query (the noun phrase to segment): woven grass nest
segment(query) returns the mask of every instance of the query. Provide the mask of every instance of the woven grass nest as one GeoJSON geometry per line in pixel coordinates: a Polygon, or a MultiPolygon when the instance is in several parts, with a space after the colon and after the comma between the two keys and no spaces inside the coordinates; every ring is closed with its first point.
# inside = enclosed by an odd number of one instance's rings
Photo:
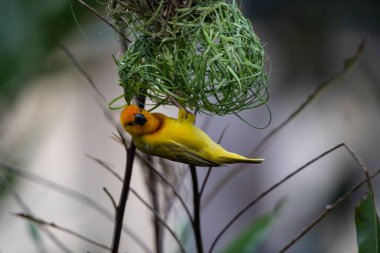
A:
{"type": "Polygon", "coordinates": [[[234,0],[230,2],[210,0],[186,1],[166,0],[111,0],[108,6],[109,15],[115,20],[117,26],[128,29],[135,38],[134,42],[130,44],[126,52],[115,60],[118,67],[120,85],[124,88],[124,94],[112,101],[112,103],[124,97],[128,105],[133,99],[143,95],[156,106],[172,104],[170,98],[174,98],[178,103],[185,107],[209,114],[226,115],[265,104],[268,99],[267,76],[264,70],[265,57],[263,47],[254,32],[251,24],[242,14],[234,0]]]}

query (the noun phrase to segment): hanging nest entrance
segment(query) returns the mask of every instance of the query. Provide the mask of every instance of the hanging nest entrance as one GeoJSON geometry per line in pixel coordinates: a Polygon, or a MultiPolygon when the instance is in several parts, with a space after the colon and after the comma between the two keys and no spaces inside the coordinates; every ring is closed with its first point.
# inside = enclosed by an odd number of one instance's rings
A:
{"type": "Polygon", "coordinates": [[[265,57],[263,47],[254,32],[251,24],[242,14],[235,1],[174,1],[154,0],[150,1],[130,0],[111,0],[108,7],[108,12],[115,20],[117,25],[128,30],[135,40],[124,54],[115,60],[118,67],[120,85],[124,88],[123,96],[128,104],[135,98],[143,95],[156,105],[171,105],[170,96],[182,105],[204,113],[222,115],[236,113],[265,104],[268,99],[267,76],[264,70],[265,57]]]}

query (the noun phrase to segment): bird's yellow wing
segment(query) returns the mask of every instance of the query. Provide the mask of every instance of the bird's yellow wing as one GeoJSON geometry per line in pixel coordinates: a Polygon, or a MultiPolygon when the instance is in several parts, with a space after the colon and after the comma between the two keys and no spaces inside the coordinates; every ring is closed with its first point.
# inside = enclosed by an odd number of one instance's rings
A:
{"type": "Polygon", "coordinates": [[[176,161],[180,161],[183,163],[191,164],[191,165],[208,167],[209,166],[215,167],[217,166],[221,166],[222,164],[212,161],[205,156],[198,152],[189,148],[182,144],[174,141],[171,141],[167,143],[166,142],[163,148],[167,150],[166,157],[172,160],[176,161]]]}
{"type": "Polygon", "coordinates": [[[178,121],[181,122],[187,122],[191,124],[194,124],[195,120],[195,115],[189,112],[182,108],[179,108],[178,117],[178,121]]]}

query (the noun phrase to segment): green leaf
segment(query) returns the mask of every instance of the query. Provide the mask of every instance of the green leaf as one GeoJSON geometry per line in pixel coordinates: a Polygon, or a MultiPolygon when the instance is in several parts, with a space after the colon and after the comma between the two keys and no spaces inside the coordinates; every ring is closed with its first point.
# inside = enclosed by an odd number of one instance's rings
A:
{"type": "Polygon", "coordinates": [[[221,252],[226,253],[252,253],[256,252],[259,247],[264,240],[269,230],[269,229],[273,222],[277,217],[282,205],[282,201],[272,212],[267,213],[255,220],[241,233],[232,240],[232,242],[221,252]]]}
{"type": "Polygon", "coordinates": [[[379,218],[376,211],[374,200],[374,196],[372,192],[369,192],[367,195],[359,204],[355,209],[355,221],[357,233],[357,240],[359,251],[359,253],[380,253],[380,225],[379,218]]]}

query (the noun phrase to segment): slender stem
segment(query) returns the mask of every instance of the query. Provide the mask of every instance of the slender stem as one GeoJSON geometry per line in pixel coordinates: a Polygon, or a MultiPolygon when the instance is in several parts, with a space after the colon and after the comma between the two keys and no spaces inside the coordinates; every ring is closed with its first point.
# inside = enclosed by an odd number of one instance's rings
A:
{"type": "MultiPolygon", "coordinates": [[[[219,233],[216,237],[212,244],[210,248],[209,253],[213,253],[212,252],[215,246],[218,241],[222,236],[236,221],[242,215],[249,209],[268,194],[278,187],[297,174],[316,161],[320,159],[330,153],[342,147],[346,149],[350,155],[363,171],[365,175],[369,190],[373,193],[373,188],[371,182],[369,172],[361,158],[345,143],[340,143],[334,147],[322,153],[322,154],[311,160],[301,167],[293,172],[277,183],[272,186],[261,194],[258,197],[251,201],[232,218],[219,233]]],[[[322,214],[319,218],[313,226],[317,224],[325,215],[322,214]]],[[[328,208],[325,209],[328,214],[330,210],[327,210],[328,208]]],[[[300,236],[301,238],[308,230],[300,236]]],[[[378,173],[377,171],[372,177],[378,173]]],[[[295,238],[296,242],[299,238],[295,238]]]]}
{"type": "Polygon", "coordinates": [[[103,190],[110,200],[115,211],[116,212],[117,207],[116,202],[113,197],[111,193],[110,193],[106,187],[103,187],[103,190]]]}
{"type": "MultiPolygon", "coordinates": [[[[127,162],[125,174],[132,175],[132,167],[134,159],[136,153],[134,144],[132,143],[128,149],[128,144],[124,135],[124,133],[119,124],[115,122],[113,116],[108,107],[104,96],[99,90],[92,79],[84,70],[80,65],[73,55],[64,46],[60,45],[60,46],[64,51],[77,69],[84,75],[91,87],[95,92],[97,96],[97,101],[100,105],[104,112],[107,118],[116,128],[120,137],[122,144],[126,148],[127,152],[127,162]]],[[[120,202],[116,210],[115,225],[114,230],[113,243],[112,250],[119,250],[114,248],[118,248],[120,241],[120,235],[121,237],[120,229],[126,230],[123,224],[124,213],[126,202],[128,198],[128,193],[130,182],[130,178],[125,178],[125,182],[122,188],[122,192],[120,196],[120,201],[125,200],[125,202],[120,202]]],[[[150,252],[150,251],[141,240],[131,232],[129,233],[136,242],[145,249],[146,252],[150,252]]],[[[140,97],[137,102],[142,108],[145,103],[145,97],[140,97]]],[[[124,51],[126,50],[128,45],[123,40],[121,44],[124,51]]]]}
{"type": "Polygon", "coordinates": [[[80,239],[103,249],[110,250],[109,246],[102,244],[83,235],[79,233],[69,229],[56,224],[52,222],[48,222],[44,220],[37,218],[30,214],[19,213],[15,213],[14,215],[31,221],[36,223],[36,224],[50,227],[69,234],[80,239]]]}
{"type": "MultiPolygon", "coordinates": [[[[6,186],[8,190],[13,196],[17,203],[20,207],[22,209],[26,212],[30,213],[32,212],[30,208],[28,206],[22,199],[19,195],[13,188],[8,181],[7,177],[4,175],[3,171],[1,171],[2,168],[0,167],[0,179],[4,179],[2,183],[6,186]]],[[[43,231],[63,252],[67,253],[71,253],[73,252],[55,236],[51,231],[46,228],[39,226],[42,232],[43,231]]]]}
{"type": "MultiPolygon", "coordinates": [[[[118,205],[116,210],[115,221],[112,244],[112,253],[117,253],[119,248],[121,234],[121,230],[123,223],[125,209],[129,194],[131,178],[132,177],[133,165],[136,153],[136,146],[132,141],[129,147],[128,146],[125,139],[120,131],[123,131],[118,128],[117,129],[123,140],[124,147],[126,148],[127,153],[127,157],[125,173],[122,188],[118,205]]],[[[141,95],[136,102],[140,108],[144,108],[145,104],[145,97],[141,95]]],[[[122,40],[121,45],[123,51],[127,51],[128,44],[123,41],[122,40]]],[[[122,31],[122,35],[125,33],[122,31]]]]}
{"type": "Polygon", "coordinates": [[[261,141],[250,153],[252,155],[256,153],[260,150],[265,147],[266,143],[276,134],[288,124],[308,106],[312,102],[320,95],[322,91],[341,80],[346,75],[349,70],[351,70],[354,65],[363,51],[365,44],[364,38],[358,45],[354,55],[350,58],[345,60],[345,64],[342,70],[336,74],[332,77],[318,85],[315,89],[299,107],[288,116],[288,118],[275,128],[265,137],[261,141]],[[350,60],[350,64],[346,63],[350,60]]]}
{"type": "Polygon", "coordinates": [[[116,253],[118,252],[121,235],[121,231],[124,217],[124,213],[126,205],[127,200],[129,195],[129,188],[131,180],[132,174],[133,165],[136,149],[136,148],[133,142],[128,149],[127,152],[127,159],[125,172],[123,184],[119,201],[116,211],[115,219],[115,223],[113,235],[112,246],[112,253],[116,253]]]}
{"type": "Polygon", "coordinates": [[[181,242],[181,241],[175,233],[165,221],[160,217],[159,213],[155,212],[157,211],[147,203],[135,190],[131,189],[131,191],[146,207],[151,210],[157,219],[159,223],[163,225],[173,237],[174,239],[177,243],[182,253],[186,253],[186,251],[184,247],[181,242]]]}
{"type": "Polygon", "coordinates": [[[189,209],[186,204],[184,199],[177,190],[175,186],[168,181],[153,165],[151,162],[146,159],[138,152],[137,151],[136,156],[141,159],[141,162],[143,162],[145,166],[146,166],[151,170],[172,190],[174,195],[177,197],[184,209],[188,217],[192,222],[191,222],[193,225],[193,221],[190,210],[189,209]]]}
{"type": "MultiPolygon", "coordinates": [[[[160,209],[158,193],[158,182],[156,174],[155,174],[152,170],[148,169],[148,181],[147,183],[149,190],[151,198],[152,206],[155,213],[160,214],[160,209]]],[[[155,243],[156,253],[163,253],[163,232],[158,215],[154,215],[153,217],[154,229],[154,233],[155,243]]]]}
{"type": "MultiPolygon", "coordinates": [[[[16,175],[25,179],[46,187],[50,190],[57,192],[69,198],[76,200],[84,205],[88,206],[110,221],[114,222],[114,214],[109,211],[101,205],[94,200],[83,194],[72,189],[54,182],[48,179],[32,173],[28,171],[20,169],[5,162],[0,159],[0,172],[3,170],[8,171],[16,175]]],[[[139,245],[144,252],[151,252],[151,251],[144,241],[132,230],[123,225],[123,231],[135,241],[137,245],[139,245]]],[[[31,211],[25,210],[27,212],[31,214],[31,211]]]]}
{"type": "MultiPolygon", "coordinates": [[[[177,242],[181,252],[185,252],[185,250],[180,240],[175,233],[170,227],[167,222],[164,221],[166,220],[161,218],[159,213],[158,210],[148,204],[148,202],[144,200],[144,198],[135,190],[131,187],[130,188],[130,192],[142,203],[150,210],[151,210],[157,221],[161,225],[169,231],[169,232],[177,242]]],[[[123,180],[121,176],[115,171],[105,162],[99,159],[95,158],[95,159],[92,157],[88,155],[88,157],[92,159],[98,163],[105,169],[111,173],[116,178],[123,184],[123,180]]],[[[163,233],[162,228],[161,226],[161,232],[160,230],[161,235],[161,237],[163,233]]],[[[163,245],[163,240],[160,241],[161,245],[163,245]]],[[[110,195],[109,193],[106,195],[110,195]]],[[[158,197],[157,195],[157,199],[158,201],[158,197]]],[[[104,190],[106,190],[105,187],[104,190]]]]}
{"type": "Polygon", "coordinates": [[[205,177],[205,178],[203,182],[200,190],[199,195],[202,196],[205,188],[206,184],[207,183],[213,169],[214,168],[210,166],[210,168],[209,166],[205,177]]]}
{"type": "Polygon", "coordinates": [[[193,198],[194,218],[194,231],[197,250],[197,253],[203,253],[203,242],[201,232],[201,216],[200,218],[201,201],[198,186],[198,181],[196,167],[192,165],[190,165],[191,177],[192,177],[193,193],[193,198]]]}
{"type": "Polygon", "coordinates": [[[341,203],[347,199],[362,186],[365,184],[368,184],[368,180],[372,179],[380,173],[380,167],[379,169],[368,178],[367,178],[359,183],[353,187],[347,192],[332,204],[326,206],[323,212],[321,213],[314,219],[304,228],[301,231],[301,232],[288,242],[278,253],[284,253],[299,240],[313,228],[322,220],[335,209],[341,203]]]}
{"type": "Polygon", "coordinates": [[[124,34],[123,32],[119,31],[116,27],[116,26],[111,23],[104,17],[98,12],[97,11],[82,0],[77,0],[80,4],[89,10],[97,16],[109,26],[121,36],[121,38],[129,42],[131,42],[124,34]]]}
{"type": "Polygon", "coordinates": [[[302,171],[311,164],[337,149],[345,145],[342,143],[338,145],[322,153],[322,154],[311,160],[304,165],[299,168],[285,177],[281,180],[273,185],[265,191],[263,192],[257,197],[251,201],[234,216],[224,227],[219,233],[214,240],[210,248],[209,253],[212,253],[213,250],[219,240],[228,229],[245,213],[254,205],[262,199],[267,195],[284,183],[302,171]]]}

